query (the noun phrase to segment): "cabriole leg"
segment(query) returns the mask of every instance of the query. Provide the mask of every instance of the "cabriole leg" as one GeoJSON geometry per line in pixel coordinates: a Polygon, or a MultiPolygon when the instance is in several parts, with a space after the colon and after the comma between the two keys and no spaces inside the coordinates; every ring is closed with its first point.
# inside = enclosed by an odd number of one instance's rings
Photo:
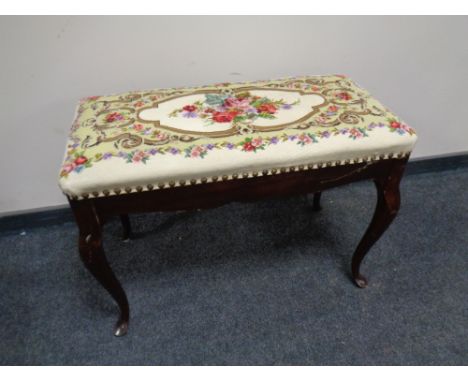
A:
{"type": "Polygon", "coordinates": [[[360,266],[363,259],[370,249],[386,230],[389,226],[397,214],[400,206],[400,196],[399,185],[405,167],[405,163],[398,162],[392,167],[386,176],[374,180],[377,190],[377,203],[373,217],[370,224],[355,251],[352,260],[352,276],[354,281],[358,287],[362,288],[366,287],[368,283],[366,279],[360,272],[360,266]]]}
{"type": "Polygon", "coordinates": [[[124,241],[129,240],[131,235],[131,226],[129,216],[125,214],[121,215],[120,216],[120,217],[123,229],[123,233],[122,237],[124,241]]]}
{"type": "Polygon", "coordinates": [[[115,276],[105,256],[102,244],[102,229],[100,221],[92,200],[84,200],[82,201],[70,201],[73,210],[76,218],[79,229],[79,251],[81,259],[85,266],[96,279],[110,294],[117,303],[120,311],[119,317],[114,334],[118,337],[126,334],[128,329],[129,315],[129,307],[127,298],[125,293],[119,282],[115,276]]]}
{"type": "Polygon", "coordinates": [[[313,210],[316,211],[320,211],[321,209],[320,201],[321,199],[321,192],[316,192],[315,194],[314,192],[313,203],[313,210]]]}

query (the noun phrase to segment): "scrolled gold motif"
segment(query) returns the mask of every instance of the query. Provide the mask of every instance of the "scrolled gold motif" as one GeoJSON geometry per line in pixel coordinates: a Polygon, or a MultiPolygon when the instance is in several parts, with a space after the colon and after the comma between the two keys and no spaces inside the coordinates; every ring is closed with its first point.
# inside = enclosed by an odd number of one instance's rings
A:
{"type": "Polygon", "coordinates": [[[347,124],[357,124],[363,121],[363,119],[360,114],[369,114],[366,112],[362,113],[364,112],[349,111],[345,111],[339,115],[339,121],[340,121],[347,124]]]}
{"type": "Polygon", "coordinates": [[[127,149],[131,149],[137,147],[143,143],[143,138],[137,135],[129,133],[125,133],[109,138],[98,138],[99,142],[115,142],[120,145],[124,148],[127,149]]]}
{"type": "Polygon", "coordinates": [[[199,138],[187,135],[182,135],[178,136],[175,136],[179,141],[184,142],[192,142],[198,140],[199,138]]]}

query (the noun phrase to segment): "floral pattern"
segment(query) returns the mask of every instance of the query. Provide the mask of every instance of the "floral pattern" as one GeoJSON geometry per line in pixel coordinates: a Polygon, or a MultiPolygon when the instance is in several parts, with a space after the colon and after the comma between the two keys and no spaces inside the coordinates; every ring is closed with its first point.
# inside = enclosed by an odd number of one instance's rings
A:
{"type": "Polygon", "coordinates": [[[186,105],[179,109],[172,111],[169,115],[172,117],[181,116],[187,118],[202,118],[207,124],[220,123],[235,123],[244,122],[253,123],[257,118],[266,119],[275,119],[279,110],[289,110],[294,106],[300,103],[299,99],[289,104],[283,100],[273,100],[267,97],[256,96],[247,91],[236,94],[232,93],[222,94],[206,94],[204,101],[197,101],[192,104],[186,105]]]}
{"type": "MultiPolygon", "coordinates": [[[[258,83],[255,85],[266,89],[281,90],[299,90],[305,94],[316,93],[323,95],[327,102],[309,119],[280,130],[263,133],[253,131],[227,138],[193,137],[171,132],[135,118],[138,109],[151,106],[155,102],[178,95],[190,94],[194,89],[168,89],[150,92],[136,92],[116,96],[90,97],[82,100],[72,128],[66,153],[60,176],[66,177],[73,173],[79,174],[96,163],[114,158],[120,158],[129,164],[142,165],[162,155],[172,155],[195,159],[205,159],[212,150],[236,150],[247,155],[252,155],[284,142],[292,142],[301,147],[310,146],[338,136],[347,137],[351,142],[368,138],[377,129],[400,135],[414,135],[415,131],[346,77],[333,76],[292,78],[258,83]]],[[[208,125],[216,123],[241,123],[247,126],[260,119],[276,119],[280,110],[293,110],[300,100],[288,103],[283,100],[257,96],[248,91],[239,90],[246,84],[228,84],[224,83],[194,90],[205,90],[204,99],[171,111],[170,117],[200,118],[208,125]]]]}

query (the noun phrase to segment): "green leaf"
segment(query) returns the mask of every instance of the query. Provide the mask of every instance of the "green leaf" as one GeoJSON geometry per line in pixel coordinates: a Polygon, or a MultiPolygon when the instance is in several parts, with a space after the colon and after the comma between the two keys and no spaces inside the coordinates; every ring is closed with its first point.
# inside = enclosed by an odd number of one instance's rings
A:
{"type": "Polygon", "coordinates": [[[233,121],[235,122],[239,122],[244,120],[248,118],[247,116],[243,116],[239,115],[239,116],[234,117],[233,121]]]}
{"type": "Polygon", "coordinates": [[[267,119],[273,119],[277,118],[273,115],[268,113],[263,112],[257,115],[259,116],[259,117],[267,119]]]}
{"type": "Polygon", "coordinates": [[[265,97],[258,99],[251,103],[251,107],[252,106],[256,108],[265,103],[271,103],[269,99],[265,97]]]}
{"type": "Polygon", "coordinates": [[[206,94],[205,97],[205,101],[208,105],[213,106],[223,105],[225,99],[229,97],[227,95],[211,94],[206,94]]]}

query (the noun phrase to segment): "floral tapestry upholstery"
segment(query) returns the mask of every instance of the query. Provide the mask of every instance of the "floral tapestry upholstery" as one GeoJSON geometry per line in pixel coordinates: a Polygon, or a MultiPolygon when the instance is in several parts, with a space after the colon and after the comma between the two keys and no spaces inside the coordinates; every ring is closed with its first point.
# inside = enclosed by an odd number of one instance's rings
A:
{"type": "Polygon", "coordinates": [[[300,171],[305,169],[384,159],[409,155],[416,141],[415,131],[347,77],[339,75],[312,76],[243,83],[224,83],[194,88],[175,88],[133,92],[108,96],[93,96],[80,101],[72,127],[60,175],[60,187],[71,198],[97,197],[130,192],[138,192],[168,187],[186,186],[204,182],[227,181],[234,178],[271,175],[280,171],[300,171]]]}

